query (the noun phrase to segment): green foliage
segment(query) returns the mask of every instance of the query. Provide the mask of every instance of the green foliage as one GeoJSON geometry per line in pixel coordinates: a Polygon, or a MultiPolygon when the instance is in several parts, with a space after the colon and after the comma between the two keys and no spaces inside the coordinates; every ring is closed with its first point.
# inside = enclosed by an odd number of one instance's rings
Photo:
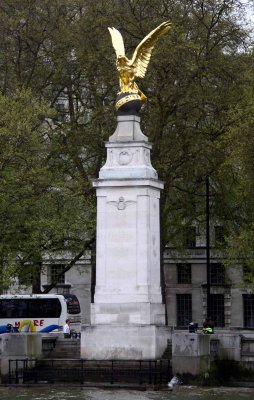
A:
{"type": "Polygon", "coordinates": [[[49,137],[58,134],[46,122],[45,117],[52,118],[54,114],[43,101],[38,101],[33,98],[31,91],[23,89],[9,96],[0,96],[1,119],[0,128],[1,159],[0,164],[0,196],[1,202],[0,225],[1,238],[0,245],[0,256],[3,267],[9,267],[3,269],[3,283],[12,276],[26,274],[28,269],[35,272],[41,265],[43,255],[54,257],[55,252],[70,250],[75,253],[84,247],[84,242],[89,235],[93,235],[94,206],[91,195],[84,196],[73,189],[72,180],[63,170],[66,166],[61,163],[61,151],[49,137]],[[86,229],[81,228],[86,224],[86,229]]]}
{"type": "Polygon", "coordinates": [[[233,171],[234,181],[231,191],[231,206],[232,214],[230,230],[230,238],[227,249],[228,257],[227,263],[237,266],[244,267],[243,284],[253,290],[254,286],[254,249],[253,245],[254,233],[254,200],[253,196],[254,184],[253,155],[254,141],[253,136],[254,118],[253,120],[254,112],[253,91],[254,87],[253,62],[253,52],[251,52],[246,60],[248,67],[246,80],[248,83],[245,87],[245,91],[238,112],[238,123],[231,127],[226,137],[228,153],[227,162],[227,166],[233,171]]]}

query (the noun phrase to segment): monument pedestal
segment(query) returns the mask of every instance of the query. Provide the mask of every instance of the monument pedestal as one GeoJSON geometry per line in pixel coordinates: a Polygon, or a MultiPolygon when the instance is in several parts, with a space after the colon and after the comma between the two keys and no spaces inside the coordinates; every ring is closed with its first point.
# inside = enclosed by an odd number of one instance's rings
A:
{"type": "Polygon", "coordinates": [[[107,161],[100,171],[98,180],[93,183],[96,189],[97,201],[97,237],[96,260],[96,282],[94,302],[91,306],[91,326],[83,326],[81,340],[81,357],[89,359],[153,359],[161,356],[167,345],[168,335],[165,328],[165,308],[162,302],[160,282],[160,247],[159,204],[160,192],[163,188],[163,183],[158,180],[156,172],[150,163],[150,154],[151,146],[141,131],[139,125],[139,117],[135,116],[118,117],[118,128],[107,144],[107,161]]]}
{"type": "Polygon", "coordinates": [[[167,340],[169,337],[167,327],[163,326],[149,325],[138,325],[120,324],[112,326],[108,324],[103,325],[99,325],[83,326],[82,331],[82,338],[84,337],[83,345],[81,348],[81,357],[87,359],[102,360],[100,359],[137,360],[146,360],[159,359],[163,353],[167,345],[167,340]]]}

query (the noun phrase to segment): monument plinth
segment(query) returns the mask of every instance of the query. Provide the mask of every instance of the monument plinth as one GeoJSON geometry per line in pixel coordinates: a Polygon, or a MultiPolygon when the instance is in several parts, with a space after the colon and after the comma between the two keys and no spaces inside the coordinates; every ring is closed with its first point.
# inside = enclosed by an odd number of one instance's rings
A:
{"type": "Polygon", "coordinates": [[[165,326],[165,307],[162,303],[160,280],[160,245],[159,204],[160,192],[163,188],[163,183],[159,181],[155,169],[151,166],[150,155],[151,145],[140,129],[138,116],[129,116],[124,121],[124,130],[121,124],[124,117],[118,117],[118,126],[115,132],[106,144],[107,152],[107,159],[105,165],[101,168],[98,179],[93,182],[97,197],[97,237],[96,260],[96,283],[94,301],[91,305],[91,326],[83,326],[81,353],[82,357],[90,359],[153,359],[161,356],[167,345],[167,338],[165,326]],[[135,136],[140,137],[144,141],[135,141],[135,136]],[[122,136],[123,130],[126,135],[122,136]]]}
{"type": "Polygon", "coordinates": [[[139,112],[146,98],[133,79],[144,77],[152,50],[158,38],[171,29],[168,21],[163,23],[147,35],[137,47],[131,60],[125,56],[124,44],[120,32],[114,28],[109,29],[117,56],[117,69],[120,81],[120,91],[116,97],[117,129],[106,144],[107,156],[105,165],[101,168],[98,179],[92,183],[96,189],[97,203],[96,280],[94,301],[91,305],[91,325],[82,327],[81,344],[81,357],[88,359],[159,359],[166,348],[169,335],[165,322],[165,307],[162,303],[160,280],[160,248],[159,205],[160,192],[163,188],[163,183],[158,180],[157,173],[151,164],[150,157],[151,146],[140,128],[139,112]]]}

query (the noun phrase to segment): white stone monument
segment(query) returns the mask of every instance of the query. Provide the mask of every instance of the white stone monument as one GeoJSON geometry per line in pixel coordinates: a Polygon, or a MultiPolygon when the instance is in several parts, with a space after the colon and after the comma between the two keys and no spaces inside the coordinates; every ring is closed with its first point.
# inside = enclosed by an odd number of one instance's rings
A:
{"type": "Polygon", "coordinates": [[[160,192],[163,188],[163,183],[159,181],[155,169],[151,166],[150,155],[151,146],[140,128],[140,117],[133,115],[123,115],[117,117],[118,121],[117,129],[106,144],[107,150],[107,159],[105,165],[101,168],[98,179],[93,182],[97,197],[96,283],[94,301],[91,305],[91,325],[82,326],[81,345],[81,357],[89,359],[159,359],[167,345],[167,340],[170,336],[168,330],[165,326],[165,307],[162,301],[160,282],[160,245],[159,204],[160,192]]]}
{"type": "Polygon", "coordinates": [[[170,30],[171,22],[165,21],[150,32],[140,43],[135,50],[131,59],[126,58],[124,42],[121,34],[116,28],[109,28],[113,46],[116,52],[116,66],[119,77],[120,91],[117,96],[116,103],[118,125],[116,130],[107,143],[107,159],[99,174],[99,179],[94,182],[97,198],[96,282],[94,302],[91,306],[91,326],[82,326],[81,345],[81,357],[89,359],[156,359],[161,356],[167,345],[168,332],[165,326],[165,310],[162,300],[160,282],[160,247],[159,204],[160,192],[163,188],[163,183],[158,180],[157,174],[150,162],[150,153],[151,147],[146,136],[141,132],[140,125],[139,110],[146,99],[134,79],[144,77],[154,46],[158,39],[170,30]]]}

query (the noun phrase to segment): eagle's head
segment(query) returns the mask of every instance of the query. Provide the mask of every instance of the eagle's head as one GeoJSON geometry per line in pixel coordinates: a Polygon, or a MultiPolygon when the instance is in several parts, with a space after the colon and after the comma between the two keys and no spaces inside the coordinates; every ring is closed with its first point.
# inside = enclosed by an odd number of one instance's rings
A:
{"type": "Polygon", "coordinates": [[[123,67],[127,65],[128,65],[129,61],[127,57],[122,55],[119,55],[117,58],[117,65],[121,67],[123,67]]]}

